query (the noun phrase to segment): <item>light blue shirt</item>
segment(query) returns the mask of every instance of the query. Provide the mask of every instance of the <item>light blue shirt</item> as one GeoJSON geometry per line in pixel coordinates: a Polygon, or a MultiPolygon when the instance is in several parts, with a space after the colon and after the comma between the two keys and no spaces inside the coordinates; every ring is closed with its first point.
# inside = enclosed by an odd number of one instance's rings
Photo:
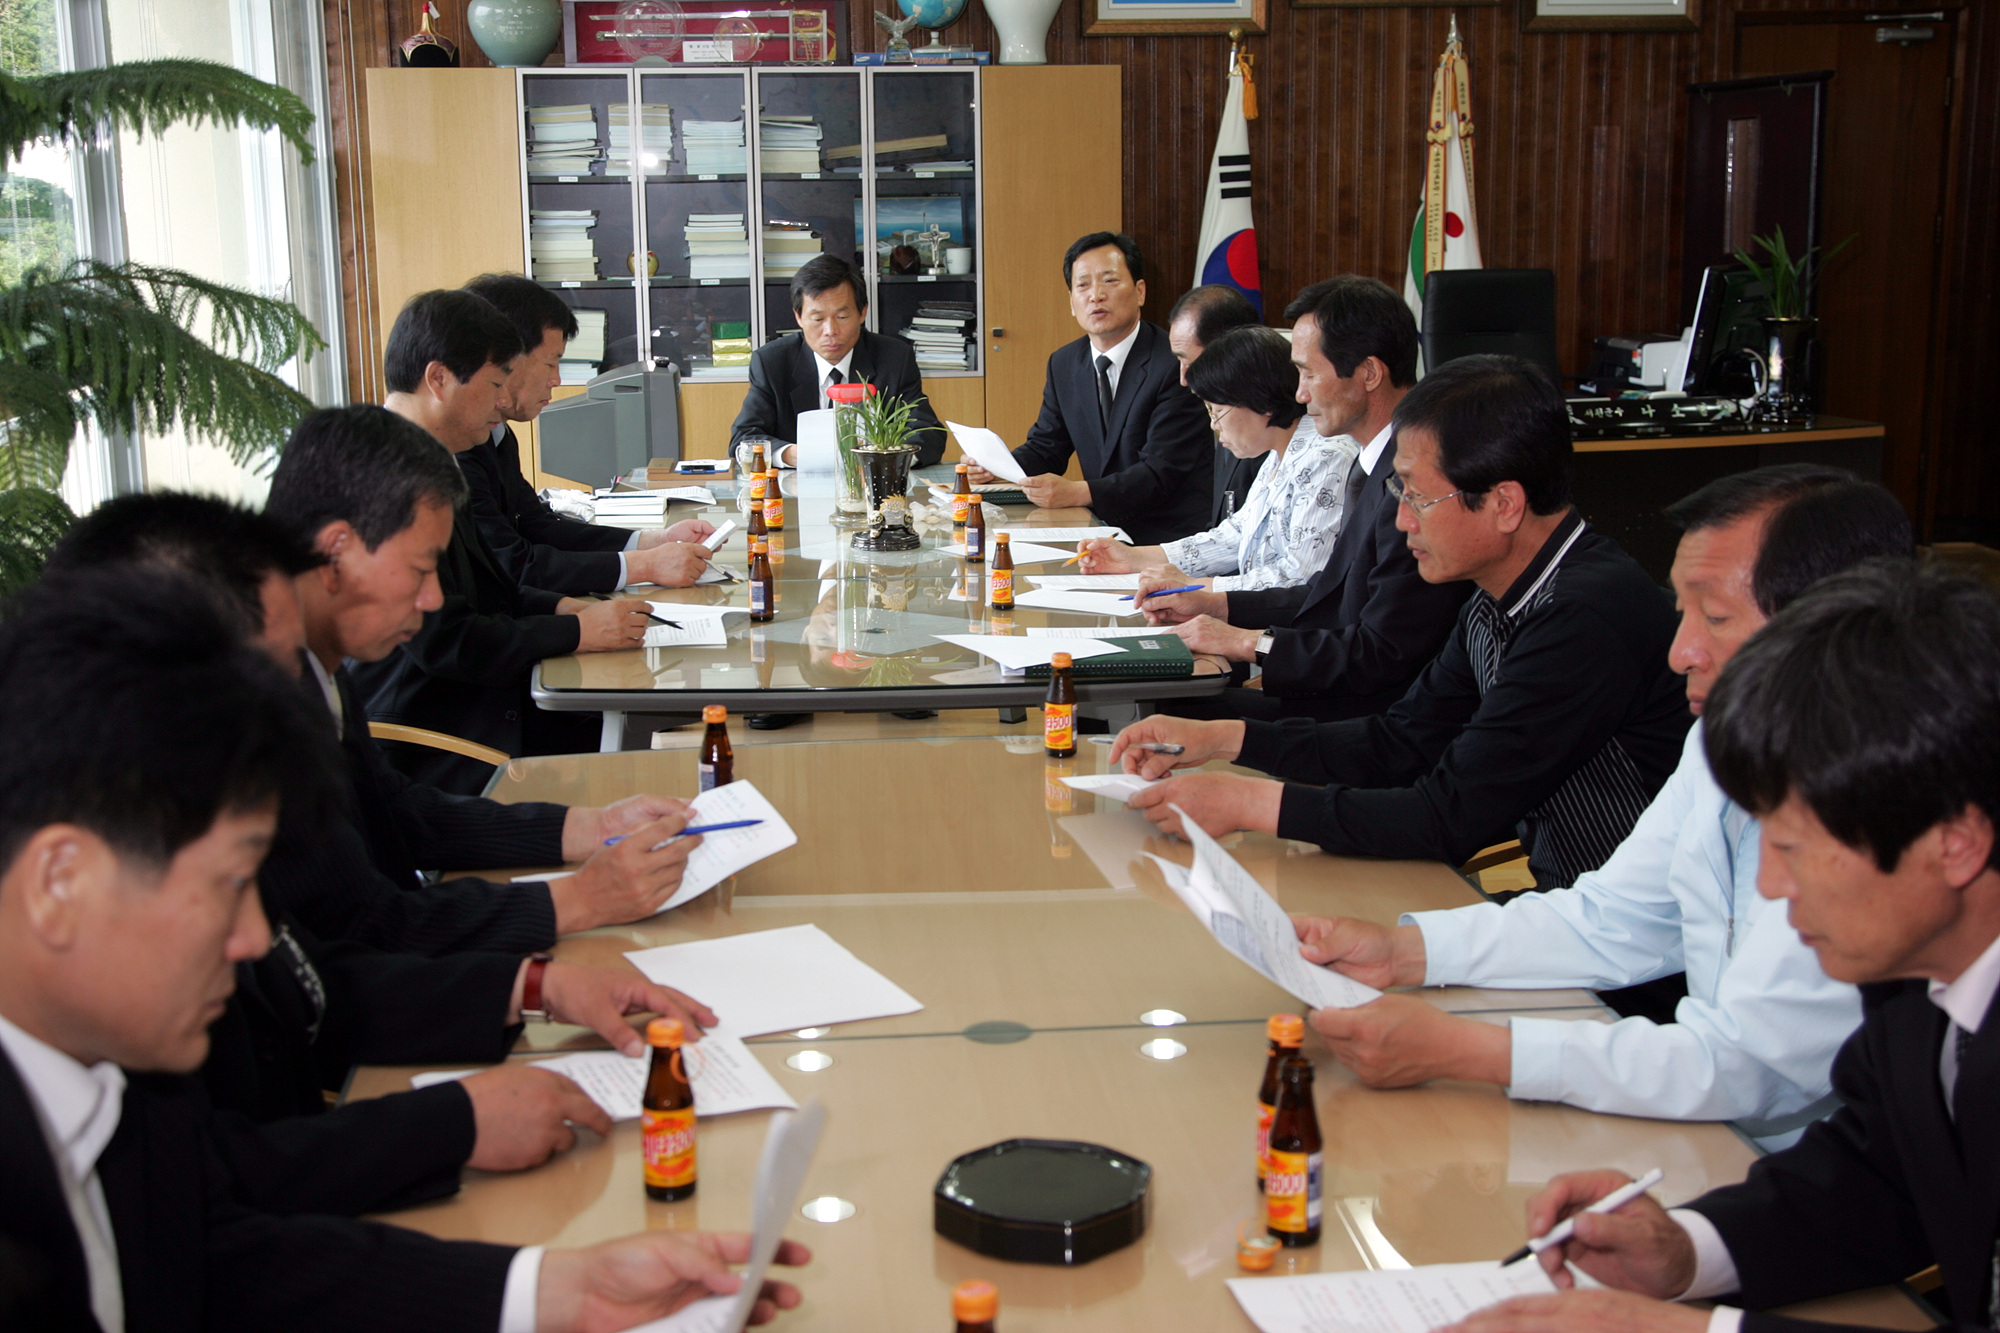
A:
{"type": "Polygon", "coordinates": [[[1689,1120],[1737,1120],[1754,1139],[1781,1138],[1830,1110],[1830,1068],[1837,1050],[1861,1021],[1858,990],[1828,978],[1789,924],[1785,905],[1758,896],[1759,825],[1720,791],[1707,767],[1698,724],[1690,730],[1679,767],[1603,867],[1580,877],[1573,887],[1447,911],[1405,914],[1423,933],[1427,957],[1426,983],[1510,988],[1619,988],[1685,970],[1689,992],[1669,1026],[1634,1017],[1610,1024],[1515,1017],[1512,1021],[1511,1097],[1567,1103],[1599,1112],[1689,1120]]]}

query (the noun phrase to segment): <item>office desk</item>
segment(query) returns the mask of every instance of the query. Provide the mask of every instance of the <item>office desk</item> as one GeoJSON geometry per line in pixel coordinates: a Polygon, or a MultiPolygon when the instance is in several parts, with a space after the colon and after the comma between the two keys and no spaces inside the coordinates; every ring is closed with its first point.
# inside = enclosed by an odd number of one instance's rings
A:
{"type": "MultiPolygon", "coordinates": [[[[829,1124],[804,1193],[850,1201],[855,1215],[834,1225],[795,1219],[787,1232],[814,1248],[815,1262],[794,1274],[806,1301],[772,1326],[782,1330],[920,1330],[947,1326],[951,1285],[978,1276],[999,1284],[1006,1330],[1249,1329],[1227,1290],[1238,1227],[1262,1217],[1253,1178],[1251,1103],[1265,1055],[1264,1017],[1297,1005],[1219,949],[1132,851],[1143,845],[1186,863],[1186,846],[1154,840],[1138,815],[1079,793],[1070,814],[1050,809],[1049,761],[1011,736],[930,741],[771,744],[738,754],[738,773],[773,798],[802,840],[690,906],[643,923],[565,938],[559,957],[605,960],[628,948],[813,921],[925,1003],[920,1013],[751,1043],[790,1094],[827,1103],[829,1124]],[[1095,1140],[1146,1160],[1156,1171],[1148,1235],[1130,1248],[1078,1269],[990,1261],[933,1235],[929,1189],[952,1156],[1018,1135],[1095,1140]],[[831,1057],[828,1068],[803,1074],[783,1062],[806,1048],[831,1057]],[[1192,1021],[1159,1029],[1138,1015],[1169,1007],[1192,1021]],[[1164,1061],[1140,1049],[1164,1038],[1185,1051],[1164,1061]]],[[[1301,1272],[1496,1258],[1521,1242],[1523,1203],[1553,1173],[1595,1166],[1666,1170],[1661,1196],[1674,1203],[1741,1177],[1755,1154],[1728,1126],[1644,1121],[1508,1100],[1500,1089],[1448,1083],[1388,1093],[1363,1088],[1310,1039],[1328,1167],[1325,1228],[1319,1245],[1282,1256],[1277,1272],[1301,1272]]],[[[582,1244],[639,1230],[739,1229],[749,1224],[749,1190],[768,1115],[752,1113],[701,1122],[701,1191],[681,1204],[650,1203],[641,1190],[637,1124],[623,1124],[534,1172],[499,1177],[470,1172],[458,1198],[396,1214],[393,1220],[437,1235],[512,1243],[582,1244]]],[[[1469,903],[1475,891],[1443,865],[1346,860],[1265,835],[1244,835],[1232,852],[1288,909],[1393,919],[1398,911],[1469,903]]],[[[494,789],[501,798],[594,802],[639,789],[686,796],[694,786],[686,753],[650,752],[529,759],[507,765],[494,789]]],[[[1443,990],[1426,997],[1492,1022],[1517,1012],[1607,1021],[1589,993],[1443,990]]],[[[1883,1291],[1821,1303],[1824,1316],[1915,1330],[1930,1323],[1899,1293],[1883,1291]]],[[[411,1069],[369,1069],[356,1073],[351,1097],[405,1088],[411,1069]]],[[[573,1028],[533,1029],[536,1047],[599,1043],[573,1028]]],[[[1105,747],[1084,746],[1076,770],[1103,771],[1105,747]]]]}
{"type": "MultiPolygon", "coordinates": [[[[833,500],[809,493],[787,498],[792,521],[773,537],[776,619],[756,626],[745,616],[729,617],[725,646],[664,648],[574,655],[542,661],[532,674],[531,693],[539,708],[604,713],[603,750],[622,748],[625,713],[694,714],[706,703],[721,703],[735,712],[903,711],[997,707],[1015,713],[1044,701],[1046,684],[1005,678],[994,664],[965,648],[937,641],[935,635],[1000,632],[985,604],[987,566],[969,564],[938,549],[952,537],[930,537],[919,552],[874,554],[853,551],[851,532],[828,523],[833,500]]],[[[1121,703],[1217,693],[1227,680],[1212,664],[1197,663],[1195,676],[1180,679],[1078,680],[1080,703],[1121,703]]],[[[1012,615],[1012,632],[1050,625],[1087,629],[1140,621],[1021,607],[1012,615]]],[[[644,592],[655,600],[745,606],[748,586],[734,583],[644,592]]],[[[1008,526],[1074,527],[1096,522],[1087,511],[1016,508],[1008,512],[1008,526]]],[[[741,534],[731,534],[718,562],[742,574],[747,558],[741,534]]],[[[701,516],[717,523],[738,512],[734,498],[715,508],[675,513],[673,517],[701,516]]],[[[1074,572],[1048,563],[1022,566],[1022,574],[1074,572]]]]}

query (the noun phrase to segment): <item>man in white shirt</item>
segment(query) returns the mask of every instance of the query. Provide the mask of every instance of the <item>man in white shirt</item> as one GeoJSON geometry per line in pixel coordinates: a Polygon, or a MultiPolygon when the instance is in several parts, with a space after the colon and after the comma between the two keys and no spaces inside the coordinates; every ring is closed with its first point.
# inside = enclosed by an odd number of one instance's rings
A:
{"type": "Polygon", "coordinates": [[[1791,925],[1833,978],[1863,986],[1864,1022],[1834,1067],[1841,1107],[1790,1148],[1758,1160],[1744,1183],[1712,1191],[1672,1212],[1646,1197],[1604,1215],[1578,1212],[1626,1182],[1619,1171],[1562,1175],[1528,1205],[1531,1236],[1573,1214],[1576,1235],[1539,1257],[1561,1293],[1513,1300],[1471,1315],[1453,1333],[1821,1333],[1829,1325],[1764,1313],[1773,1307],[1902,1279],[1936,1263],[1956,1329],[2000,1327],[2000,1208],[2000,1027],[1991,1014],[2000,968],[2000,598],[1979,582],[1882,561],[1827,580],[1788,608],[1738,654],[1708,699],[1707,757],[1724,792],[1763,820],[1759,893],[1786,906],[1791,925]],[[1615,1290],[1579,1292],[1569,1264],[1615,1290]],[[1730,1296],[1710,1312],[1666,1302],[1730,1296]]]}
{"type": "MultiPolygon", "coordinates": [[[[333,799],[326,778],[340,762],[295,684],[233,632],[203,592],[179,578],[129,573],[73,576],[18,596],[0,634],[0,850],[0,1246],[0,1322],[11,1328],[203,1330],[225,1328],[462,1330],[495,1333],[630,1326],[740,1282],[725,1266],[747,1254],[747,1237],[642,1235],[582,1250],[521,1249],[435,1240],[393,1227],[329,1218],[273,1218],[241,1207],[209,1139],[206,1101],[186,1072],[200,1064],[240,963],[271,945],[255,878],[284,800],[314,818],[333,799]]],[[[772,1283],[758,1304],[765,1318],[798,1300],[795,1289],[772,1283]]],[[[787,1245],[780,1261],[803,1262],[803,1248],[787,1245]]]]}
{"type": "MultiPolygon", "coordinates": [[[[1667,1025],[1634,1016],[1613,1024],[1526,1018],[1495,1026],[1447,1014],[1413,995],[1392,994],[1359,1009],[1318,1011],[1312,1019],[1339,1058],[1376,1086],[1402,1086],[1440,1077],[1499,1083],[1520,1099],[1562,1101],[1598,1111],[1663,1118],[1737,1120],[1749,1135],[1781,1147],[1831,1107],[1828,1076],[1835,1052],[1860,1020],[1854,989],[1829,979],[1774,906],[1756,895],[1758,822],[1719,789],[1703,755],[1698,724],[1674,774],[1607,862],[1566,888],[1448,911],[1406,914],[1395,928],[1347,918],[1298,918],[1303,956],[1374,984],[1620,988],[1686,971],[1688,993],[1667,1025]]],[[[1909,557],[1914,545],[1909,523],[1893,496],[1834,468],[1787,464],[1721,478],[1668,510],[1684,531],[1672,575],[1682,617],[1669,660],[1685,677],[1689,707],[1698,717],[1730,657],[1768,618],[1810,585],[1869,557],[1909,557]]]]}

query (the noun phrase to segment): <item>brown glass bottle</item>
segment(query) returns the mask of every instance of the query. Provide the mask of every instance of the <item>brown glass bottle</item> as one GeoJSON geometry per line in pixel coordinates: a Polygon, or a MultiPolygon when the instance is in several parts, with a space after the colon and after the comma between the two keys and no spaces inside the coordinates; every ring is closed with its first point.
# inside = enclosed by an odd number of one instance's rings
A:
{"type": "Polygon", "coordinates": [[[995,535],[995,545],[990,566],[990,606],[996,610],[1011,611],[1014,607],[1014,565],[1007,532],[1000,532],[995,535]]]}
{"type": "Polygon", "coordinates": [[[955,465],[955,488],[952,499],[952,520],[954,524],[961,527],[966,524],[973,497],[969,480],[969,472],[968,465],[961,463],[955,465]]]}
{"type": "Polygon", "coordinates": [[[764,514],[766,483],[760,475],[752,480],[750,486],[750,499],[747,522],[746,538],[751,540],[768,535],[764,514]]]}
{"type": "Polygon", "coordinates": [[[776,585],[768,553],[769,543],[765,537],[751,539],[751,560],[748,573],[750,620],[755,623],[771,622],[775,617],[776,585]]]}
{"type": "Polygon", "coordinates": [[[693,1196],[697,1181],[694,1098],[683,1060],[684,1027],[678,1019],[655,1019],[647,1026],[647,1040],[651,1050],[651,1063],[642,1102],[642,1154],[646,1194],[653,1199],[670,1203],[693,1196]]]}
{"type": "Polygon", "coordinates": [[[767,531],[782,531],[786,524],[785,505],[778,472],[773,468],[765,473],[766,487],[764,505],[764,517],[767,531]]]}
{"type": "Polygon", "coordinates": [[[952,1294],[955,1333],[995,1333],[998,1301],[997,1288],[989,1282],[975,1280],[956,1284],[952,1294]]]}
{"type": "Polygon", "coordinates": [[[1045,699],[1045,748],[1048,756],[1058,758],[1072,758],[1077,753],[1075,718],[1077,700],[1073,677],[1073,660],[1071,654],[1059,652],[1052,655],[1050,680],[1045,699]]]}
{"type": "Polygon", "coordinates": [[[984,562],[987,537],[983,507],[976,499],[968,507],[963,533],[963,541],[968,563],[979,564],[984,562]]]}
{"type": "Polygon", "coordinates": [[[748,474],[752,478],[762,476],[766,469],[766,456],[764,444],[760,441],[751,445],[751,457],[748,474]]]}
{"type": "Polygon", "coordinates": [[[1269,1140],[1283,1062],[1288,1054],[1299,1049],[1303,1038],[1303,1018],[1296,1014],[1278,1014],[1268,1018],[1269,1052],[1258,1095],[1257,1164],[1257,1185],[1263,1191],[1269,1166],[1268,1158],[1269,1140]]]}
{"type": "Polygon", "coordinates": [[[727,730],[727,711],[724,705],[711,704],[703,707],[703,719],[706,726],[698,761],[698,791],[704,791],[733,782],[733,753],[727,730]]]}
{"type": "Polygon", "coordinates": [[[1282,1065],[1269,1143],[1265,1194],[1268,1232],[1288,1248],[1315,1245],[1321,1233],[1323,1178],[1323,1143],[1316,1115],[1312,1064],[1297,1050],[1288,1053],[1282,1065]]]}

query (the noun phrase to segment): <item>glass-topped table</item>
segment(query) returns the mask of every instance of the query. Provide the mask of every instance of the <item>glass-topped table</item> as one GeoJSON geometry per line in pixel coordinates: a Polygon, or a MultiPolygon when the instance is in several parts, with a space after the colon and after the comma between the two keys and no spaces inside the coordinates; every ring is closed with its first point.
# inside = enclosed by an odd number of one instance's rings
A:
{"type": "MultiPolygon", "coordinates": [[[[651,648],[550,658],[538,665],[531,680],[534,701],[545,710],[603,712],[605,751],[622,748],[625,713],[696,714],[704,704],[721,703],[735,712],[881,712],[995,707],[1014,711],[1043,702],[1046,684],[1005,676],[996,665],[966,647],[937,640],[937,634],[1024,633],[1033,627],[1093,628],[1140,625],[1138,620],[1025,607],[1000,617],[986,607],[986,569],[942,550],[956,540],[949,528],[926,534],[924,549],[906,553],[863,553],[851,548],[852,529],[832,525],[831,479],[787,475],[788,525],[771,537],[777,617],[767,624],[751,624],[746,614],[725,618],[725,645],[651,648]]],[[[1083,703],[1122,703],[1212,694],[1227,683],[1217,667],[1197,659],[1194,676],[1174,679],[1079,680],[1076,692],[1083,703]]],[[[747,606],[746,544],[740,531],[729,535],[716,561],[740,581],[633,593],[666,602],[747,606]]],[[[1024,506],[1009,509],[1005,526],[1062,528],[1096,523],[1086,510],[1040,510],[1024,506]]],[[[700,508],[676,506],[669,518],[741,519],[744,505],[731,481],[707,482],[719,505],[700,508]]],[[[1023,574],[1075,572],[1050,562],[1022,566],[1023,574]]]]}

